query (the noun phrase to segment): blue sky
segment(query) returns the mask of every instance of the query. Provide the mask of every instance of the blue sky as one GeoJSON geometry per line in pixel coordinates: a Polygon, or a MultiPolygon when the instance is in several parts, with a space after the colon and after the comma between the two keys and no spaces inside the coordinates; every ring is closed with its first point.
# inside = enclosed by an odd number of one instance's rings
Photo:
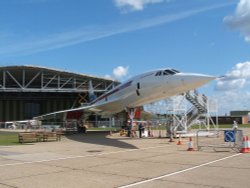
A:
{"type": "Polygon", "coordinates": [[[203,87],[201,91],[210,96],[218,99],[221,113],[237,109],[250,109],[250,90],[248,89],[250,77],[250,29],[247,23],[250,23],[250,0],[244,0],[120,0],[14,0],[1,0],[0,5],[0,66],[15,65],[36,65],[100,76],[111,76],[122,80],[141,72],[164,67],[173,67],[184,72],[192,72],[216,75],[227,75],[224,79],[212,82],[208,86],[203,87]]]}

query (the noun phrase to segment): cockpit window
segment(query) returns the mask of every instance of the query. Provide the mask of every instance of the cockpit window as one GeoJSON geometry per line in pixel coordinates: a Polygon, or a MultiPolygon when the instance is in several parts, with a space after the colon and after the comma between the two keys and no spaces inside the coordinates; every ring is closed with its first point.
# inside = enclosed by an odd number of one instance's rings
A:
{"type": "Polygon", "coordinates": [[[165,70],[164,71],[164,75],[171,75],[176,74],[174,71],[167,69],[165,70]]]}
{"type": "Polygon", "coordinates": [[[160,71],[159,71],[154,75],[157,76],[161,76],[162,72],[160,71]]]}
{"type": "Polygon", "coordinates": [[[169,74],[165,69],[163,72],[163,75],[169,75],[169,74]]]}
{"type": "Polygon", "coordinates": [[[177,73],[181,73],[180,72],[174,69],[167,69],[165,70],[156,72],[155,76],[160,76],[165,75],[163,76],[169,75],[173,75],[177,73]]]}

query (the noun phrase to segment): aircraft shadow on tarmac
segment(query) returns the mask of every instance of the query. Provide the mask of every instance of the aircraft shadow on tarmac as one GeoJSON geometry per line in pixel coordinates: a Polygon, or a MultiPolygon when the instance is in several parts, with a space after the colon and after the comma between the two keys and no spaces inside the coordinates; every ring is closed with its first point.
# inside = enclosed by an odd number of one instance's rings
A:
{"type": "Polygon", "coordinates": [[[139,149],[133,145],[122,141],[124,138],[119,139],[119,138],[108,138],[109,132],[98,132],[90,131],[92,132],[88,132],[85,134],[81,133],[69,135],[65,135],[68,139],[73,140],[79,142],[94,144],[108,146],[116,147],[120,148],[131,149],[139,149]]]}

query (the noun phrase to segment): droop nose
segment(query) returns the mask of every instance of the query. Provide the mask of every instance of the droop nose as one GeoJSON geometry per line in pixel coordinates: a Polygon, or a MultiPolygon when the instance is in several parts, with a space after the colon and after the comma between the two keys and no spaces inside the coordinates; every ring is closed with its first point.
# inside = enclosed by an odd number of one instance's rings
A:
{"type": "Polygon", "coordinates": [[[215,79],[216,78],[215,76],[200,74],[183,74],[178,76],[180,76],[180,78],[181,84],[185,87],[189,89],[194,89],[202,86],[215,79]]]}

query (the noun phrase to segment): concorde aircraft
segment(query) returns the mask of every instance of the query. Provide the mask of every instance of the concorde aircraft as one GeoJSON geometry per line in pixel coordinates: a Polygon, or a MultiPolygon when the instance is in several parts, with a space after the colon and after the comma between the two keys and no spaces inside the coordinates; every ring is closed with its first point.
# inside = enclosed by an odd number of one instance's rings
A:
{"type": "MultiPolygon", "coordinates": [[[[107,115],[115,114],[125,110],[129,111],[130,115],[136,107],[142,106],[149,103],[163,99],[189,91],[204,85],[210,81],[216,78],[215,76],[206,75],[202,74],[188,73],[183,73],[171,68],[166,68],[158,70],[151,71],[135,76],[131,78],[127,81],[119,85],[97,98],[93,99],[89,105],[71,109],[59,111],[35,117],[35,119],[42,119],[47,116],[74,111],[91,111],[97,113],[103,113],[107,115]]],[[[89,94],[93,95],[92,90],[89,94]]],[[[91,95],[90,98],[94,98],[91,95]]]]}

